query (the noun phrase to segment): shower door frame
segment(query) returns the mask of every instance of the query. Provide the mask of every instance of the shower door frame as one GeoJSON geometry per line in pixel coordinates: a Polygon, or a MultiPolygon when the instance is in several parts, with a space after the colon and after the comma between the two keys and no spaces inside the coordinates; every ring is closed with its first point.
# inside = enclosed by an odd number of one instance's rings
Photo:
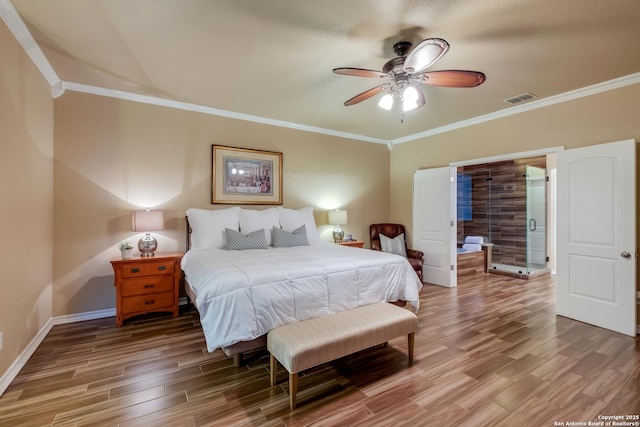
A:
{"type": "Polygon", "coordinates": [[[548,220],[547,203],[548,196],[547,185],[547,172],[548,168],[543,169],[536,166],[526,165],[526,203],[527,221],[526,254],[526,270],[527,274],[548,268],[547,248],[548,244],[547,225],[548,220]],[[530,200],[537,197],[542,192],[542,212],[538,212],[541,207],[536,203],[540,200],[530,200]],[[541,176],[532,177],[532,172],[539,172],[542,171],[541,176]],[[540,250],[542,253],[542,259],[534,259],[540,250]],[[540,238],[540,232],[537,228],[542,228],[542,238],[540,238]],[[543,185],[539,185],[541,180],[543,185]],[[543,266],[540,268],[533,266],[543,266]],[[539,191],[541,186],[542,191],[539,191]],[[538,249],[542,246],[541,250],[538,249]]]}

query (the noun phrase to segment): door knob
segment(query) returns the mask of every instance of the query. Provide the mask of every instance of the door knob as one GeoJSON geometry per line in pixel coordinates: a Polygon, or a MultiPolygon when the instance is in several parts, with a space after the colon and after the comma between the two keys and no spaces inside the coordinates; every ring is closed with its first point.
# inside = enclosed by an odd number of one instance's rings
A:
{"type": "Polygon", "coordinates": [[[626,259],[631,258],[631,253],[627,251],[623,251],[621,254],[621,257],[626,258],[626,259]]]}

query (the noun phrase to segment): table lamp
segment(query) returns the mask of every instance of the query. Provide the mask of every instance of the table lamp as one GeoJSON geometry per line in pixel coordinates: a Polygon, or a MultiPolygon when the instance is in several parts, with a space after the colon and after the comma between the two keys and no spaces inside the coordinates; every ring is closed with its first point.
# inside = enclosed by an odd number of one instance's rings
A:
{"type": "Polygon", "coordinates": [[[132,231],[141,231],[147,233],[138,241],[138,248],[142,257],[152,257],[157,248],[157,240],[149,234],[150,231],[158,231],[164,229],[164,216],[163,211],[158,210],[154,211],[148,209],[146,210],[134,211],[132,214],[132,231]]]}
{"type": "Polygon", "coordinates": [[[337,209],[328,212],[328,219],[330,224],[335,224],[336,226],[333,232],[333,238],[335,243],[341,243],[344,237],[344,232],[341,227],[341,225],[346,225],[347,223],[348,215],[346,210],[342,210],[337,209]]]}

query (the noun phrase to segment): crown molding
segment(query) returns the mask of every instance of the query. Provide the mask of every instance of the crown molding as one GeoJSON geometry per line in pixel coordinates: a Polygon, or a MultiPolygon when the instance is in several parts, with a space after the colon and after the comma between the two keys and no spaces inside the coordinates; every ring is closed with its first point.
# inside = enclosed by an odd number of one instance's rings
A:
{"type": "Polygon", "coordinates": [[[315,127],[220,109],[161,98],[70,82],[63,82],[61,94],[66,90],[80,92],[167,107],[197,112],[275,126],[368,142],[383,144],[391,151],[395,145],[416,140],[470,126],[558,104],[640,83],[640,72],[588,86],[499,111],[457,122],[404,137],[388,140],[323,128],[315,127]]]}
{"type": "Polygon", "coordinates": [[[59,97],[67,90],[179,109],[286,128],[372,143],[385,144],[391,152],[394,145],[417,140],[490,121],[600,93],[640,83],[640,72],[537,100],[521,105],[435,128],[403,137],[389,140],[351,133],[251,115],[211,107],[105,88],[64,81],[59,78],[14,7],[9,0],[0,0],[0,16],[44,77],[51,87],[53,99],[59,97]]]}
{"type": "Polygon", "coordinates": [[[593,95],[640,83],[640,72],[588,86],[556,95],[541,99],[522,105],[506,109],[443,126],[392,140],[393,145],[408,142],[427,137],[478,124],[514,115],[533,110],[559,104],[576,99],[593,95]]]}
{"type": "Polygon", "coordinates": [[[12,33],[16,39],[39,70],[52,89],[52,97],[56,98],[64,92],[62,88],[62,82],[36,42],[15,8],[9,0],[0,0],[0,16],[12,33]]]}
{"type": "Polygon", "coordinates": [[[387,144],[388,140],[329,129],[311,126],[290,122],[230,111],[217,108],[167,99],[128,92],[64,81],[63,86],[65,90],[85,93],[137,102],[196,112],[269,125],[286,128],[356,140],[381,144],[387,144]]]}

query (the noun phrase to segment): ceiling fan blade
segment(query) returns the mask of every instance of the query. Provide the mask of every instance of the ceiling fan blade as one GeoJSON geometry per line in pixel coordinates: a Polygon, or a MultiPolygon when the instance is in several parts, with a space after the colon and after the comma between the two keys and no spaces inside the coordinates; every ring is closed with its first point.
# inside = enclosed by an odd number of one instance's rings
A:
{"type": "Polygon", "coordinates": [[[453,87],[465,88],[478,86],[486,80],[486,77],[484,73],[476,71],[460,70],[444,70],[438,71],[427,72],[411,77],[421,83],[434,86],[453,87]]]}
{"type": "Polygon", "coordinates": [[[339,74],[359,77],[376,78],[390,78],[391,76],[387,73],[379,71],[366,69],[345,67],[340,67],[342,68],[337,68],[333,69],[333,73],[339,74]]]}
{"type": "Polygon", "coordinates": [[[344,106],[351,106],[368,99],[378,94],[386,89],[390,86],[390,83],[387,83],[380,85],[363,92],[355,96],[344,102],[344,106]]]}
{"type": "Polygon", "coordinates": [[[441,58],[449,49],[449,45],[445,40],[437,38],[432,38],[421,41],[406,57],[404,63],[404,70],[409,73],[418,73],[430,66],[441,58]]]}

